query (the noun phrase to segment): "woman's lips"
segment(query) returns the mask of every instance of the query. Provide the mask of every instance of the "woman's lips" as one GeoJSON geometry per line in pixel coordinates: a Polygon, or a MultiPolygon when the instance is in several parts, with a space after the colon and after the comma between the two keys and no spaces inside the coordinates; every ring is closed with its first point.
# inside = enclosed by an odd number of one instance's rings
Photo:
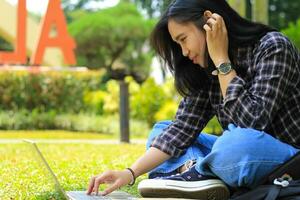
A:
{"type": "Polygon", "coordinates": [[[192,60],[195,65],[197,62],[197,56],[195,56],[192,60]]]}

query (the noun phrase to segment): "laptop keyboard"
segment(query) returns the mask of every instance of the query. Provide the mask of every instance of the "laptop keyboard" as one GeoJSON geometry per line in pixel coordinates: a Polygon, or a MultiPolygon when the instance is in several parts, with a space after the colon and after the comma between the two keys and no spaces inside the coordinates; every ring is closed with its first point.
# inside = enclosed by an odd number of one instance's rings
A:
{"type": "Polygon", "coordinates": [[[137,199],[125,193],[113,193],[107,196],[91,195],[86,195],[85,192],[73,191],[71,192],[67,192],[67,195],[72,198],[78,200],[122,200],[132,200],[137,199]]]}

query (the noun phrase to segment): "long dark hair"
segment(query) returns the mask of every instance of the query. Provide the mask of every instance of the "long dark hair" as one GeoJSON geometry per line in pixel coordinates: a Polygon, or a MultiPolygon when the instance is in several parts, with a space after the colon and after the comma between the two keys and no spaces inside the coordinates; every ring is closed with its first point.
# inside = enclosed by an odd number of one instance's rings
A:
{"type": "MultiPolygon", "coordinates": [[[[173,75],[175,79],[175,86],[178,92],[183,96],[188,96],[200,90],[198,89],[206,89],[209,80],[208,75],[202,68],[190,61],[187,57],[183,56],[180,45],[173,41],[168,30],[168,21],[172,19],[179,23],[193,22],[201,31],[205,23],[206,23],[203,16],[205,11],[209,10],[213,13],[217,13],[222,16],[225,22],[228,33],[229,43],[229,58],[232,59],[233,49],[239,47],[256,43],[260,38],[268,32],[275,30],[262,24],[252,22],[243,18],[235,11],[231,8],[225,0],[174,0],[169,6],[156,25],[151,35],[151,44],[158,54],[163,60],[169,70],[173,75]]],[[[209,66],[213,65],[211,59],[209,59],[209,66]]]]}

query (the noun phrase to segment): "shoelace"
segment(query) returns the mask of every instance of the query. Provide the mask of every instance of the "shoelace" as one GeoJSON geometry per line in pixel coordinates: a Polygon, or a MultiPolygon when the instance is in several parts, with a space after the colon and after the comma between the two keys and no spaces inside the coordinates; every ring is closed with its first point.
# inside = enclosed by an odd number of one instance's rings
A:
{"type": "Polygon", "coordinates": [[[186,170],[181,173],[184,173],[194,166],[196,164],[196,160],[188,160],[188,162],[187,160],[185,164],[184,164],[186,168],[186,170]]]}
{"type": "Polygon", "coordinates": [[[196,160],[188,160],[185,164],[186,169],[188,170],[194,166],[195,163],[196,165],[196,160]]]}
{"type": "Polygon", "coordinates": [[[181,174],[184,173],[194,166],[196,164],[196,160],[189,160],[187,161],[186,161],[184,165],[186,169],[186,170],[180,173],[177,173],[170,176],[173,177],[181,174]]]}

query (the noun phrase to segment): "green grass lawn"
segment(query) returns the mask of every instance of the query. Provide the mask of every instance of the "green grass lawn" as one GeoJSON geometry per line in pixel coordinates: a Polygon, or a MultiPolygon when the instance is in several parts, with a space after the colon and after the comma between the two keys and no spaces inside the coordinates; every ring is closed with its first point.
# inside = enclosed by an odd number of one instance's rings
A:
{"type": "MultiPolygon", "coordinates": [[[[131,165],[145,150],[145,145],[139,145],[128,144],[112,145],[75,144],[74,144],[38,144],[46,159],[57,176],[60,183],[65,190],[85,190],[91,176],[102,172],[109,169],[123,169],[131,165]]],[[[55,191],[54,186],[49,176],[43,172],[45,172],[35,157],[35,155],[29,145],[20,143],[22,144],[0,144],[0,199],[61,199],[61,196],[55,191]]],[[[134,187],[124,187],[120,189],[138,197],[137,186],[138,182],[147,176],[144,175],[138,179],[134,187]]],[[[55,133],[56,138],[60,138],[61,134],[67,137],[69,133],[55,133]]],[[[11,133],[17,136],[20,133],[11,133]]],[[[1,138],[4,134],[0,133],[1,138]]],[[[92,133],[91,138],[95,137],[92,133]]]]}
{"type": "Polygon", "coordinates": [[[24,138],[33,139],[118,139],[118,135],[109,134],[105,134],[82,132],[75,132],[59,130],[38,131],[33,131],[29,130],[31,131],[0,131],[0,139],[20,139],[24,138]]]}

